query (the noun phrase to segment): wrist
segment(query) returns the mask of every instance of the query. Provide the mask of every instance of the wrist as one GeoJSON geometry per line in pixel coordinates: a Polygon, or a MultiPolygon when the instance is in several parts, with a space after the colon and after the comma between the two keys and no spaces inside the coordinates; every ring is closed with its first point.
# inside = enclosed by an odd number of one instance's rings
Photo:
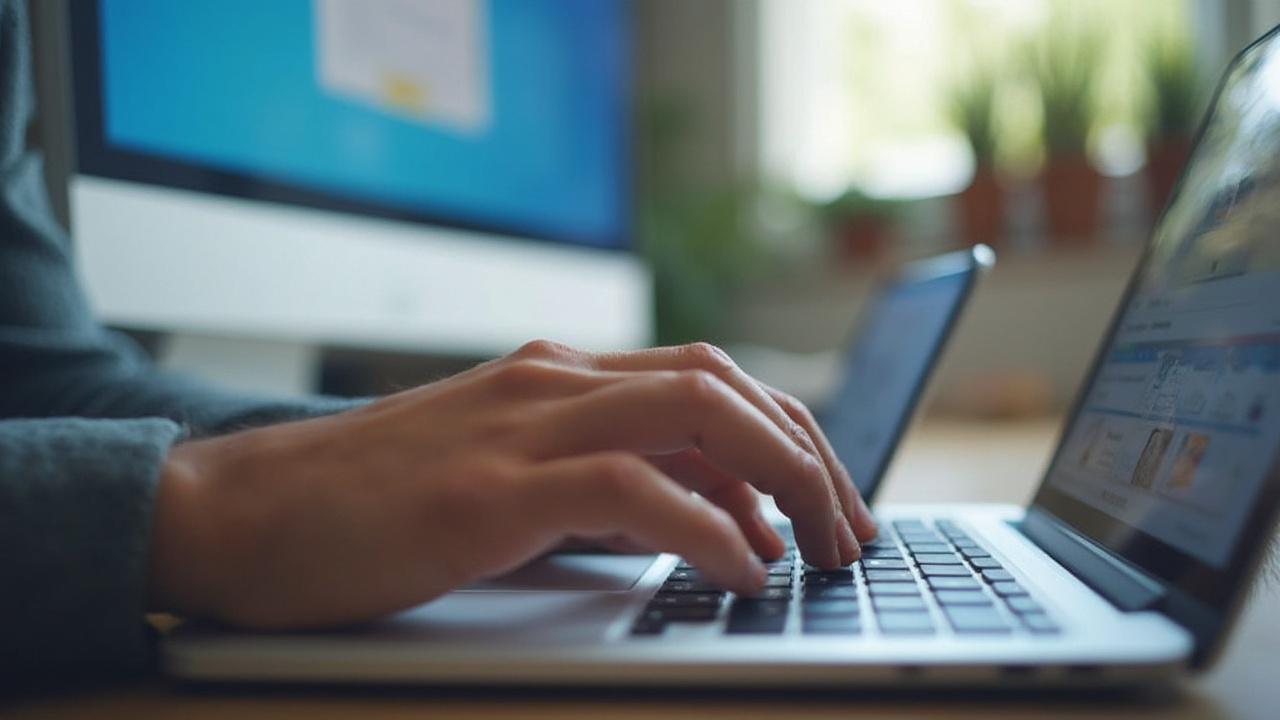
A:
{"type": "Polygon", "coordinates": [[[213,567],[209,555],[209,507],[199,499],[208,481],[196,448],[197,443],[174,445],[162,466],[155,495],[150,542],[147,603],[150,610],[192,616],[208,616],[216,603],[215,584],[209,580],[213,567]]]}

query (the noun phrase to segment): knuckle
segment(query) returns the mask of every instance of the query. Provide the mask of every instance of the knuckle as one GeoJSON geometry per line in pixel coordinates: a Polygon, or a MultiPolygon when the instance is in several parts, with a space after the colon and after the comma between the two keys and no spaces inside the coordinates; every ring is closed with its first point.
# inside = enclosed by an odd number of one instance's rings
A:
{"type": "Polygon", "coordinates": [[[794,442],[807,450],[812,451],[815,447],[810,433],[800,424],[790,420],[787,424],[787,431],[793,441],[794,442]]]}
{"type": "Polygon", "coordinates": [[[555,368],[540,360],[522,358],[501,366],[492,374],[491,379],[501,391],[518,394],[537,387],[551,379],[555,372],[555,368]]]}
{"type": "Polygon", "coordinates": [[[634,490],[638,479],[644,473],[644,461],[636,456],[625,453],[610,453],[599,456],[595,461],[593,470],[591,474],[594,490],[609,497],[618,497],[623,496],[634,490]]]}
{"type": "Polygon", "coordinates": [[[812,413],[805,404],[793,396],[787,393],[777,392],[776,397],[777,401],[782,407],[787,414],[797,419],[801,422],[807,422],[813,419],[812,413]]]}
{"type": "Polygon", "coordinates": [[[714,373],[701,369],[682,371],[676,375],[676,381],[682,396],[695,403],[715,403],[722,399],[725,388],[724,384],[714,373]]]}
{"type": "Polygon", "coordinates": [[[801,475],[805,478],[820,482],[825,486],[826,484],[826,476],[825,467],[821,461],[816,456],[809,452],[801,449],[796,451],[796,460],[797,468],[801,475]]]}
{"type": "Polygon", "coordinates": [[[731,372],[737,370],[737,365],[724,350],[713,344],[706,342],[696,342],[684,347],[684,352],[692,358],[696,366],[720,374],[731,372]]]}
{"type": "Polygon", "coordinates": [[[558,360],[569,357],[572,353],[572,349],[565,345],[557,342],[545,339],[536,339],[525,343],[512,354],[512,358],[525,359],[558,360]]]}

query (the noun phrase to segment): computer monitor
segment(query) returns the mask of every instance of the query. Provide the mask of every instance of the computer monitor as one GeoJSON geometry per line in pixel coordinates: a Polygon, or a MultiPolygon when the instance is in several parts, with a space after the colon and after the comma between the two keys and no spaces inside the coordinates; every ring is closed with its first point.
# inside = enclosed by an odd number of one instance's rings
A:
{"type": "Polygon", "coordinates": [[[651,340],[651,283],[641,260],[631,251],[629,14],[625,0],[276,0],[78,0],[69,4],[76,127],[76,170],[69,184],[72,223],[89,298],[102,318],[114,324],[276,343],[343,345],[473,355],[498,354],[534,337],[548,337],[587,347],[633,347],[651,340]]]}

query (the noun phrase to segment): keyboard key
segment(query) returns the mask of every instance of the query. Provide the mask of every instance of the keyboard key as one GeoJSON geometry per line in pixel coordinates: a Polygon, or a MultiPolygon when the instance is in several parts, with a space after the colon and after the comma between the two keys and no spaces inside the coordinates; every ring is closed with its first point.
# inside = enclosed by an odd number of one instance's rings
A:
{"type": "Polygon", "coordinates": [[[957,555],[953,553],[922,553],[914,555],[916,562],[923,564],[934,564],[957,565],[962,564],[963,560],[957,555]]]}
{"type": "Polygon", "coordinates": [[[918,518],[903,518],[892,521],[892,526],[899,530],[905,529],[925,529],[927,526],[924,521],[918,518]]]}
{"type": "Polygon", "coordinates": [[[933,594],[939,604],[946,606],[958,605],[977,606],[990,606],[994,603],[987,595],[977,590],[938,590],[933,594]]]}
{"type": "Polygon", "coordinates": [[[659,607],[649,606],[644,613],[645,620],[656,622],[708,622],[714,620],[718,613],[718,607],[708,606],[687,606],[659,607]]]}
{"type": "Polygon", "coordinates": [[[943,553],[948,552],[952,549],[949,545],[941,543],[907,543],[907,547],[913,554],[928,553],[943,553]]]}
{"type": "Polygon", "coordinates": [[[815,616],[835,616],[858,615],[860,611],[857,599],[837,599],[815,598],[806,597],[802,602],[801,607],[802,615],[806,617],[815,616]]]}
{"type": "Polygon", "coordinates": [[[895,549],[898,545],[893,539],[884,535],[881,535],[871,540],[859,543],[864,550],[869,549],[895,549]]]}
{"type": "Polygon", "coordinates": [[[805,616],[802,621],[802,632],[806,634],[859,634],[862,629],[860,619],[856,616],[843,616],[821,617],[805,616]]]}
{"type": "Polygon", "coordinates": [[[646,618],[642,615],[632,626],[631,631],[632,635],[657,635],[662,633],[666,627],[666,623],[660,620],[655,621],[646,618]]]}
{"type": "Polygon", "coordinates": [[[990,582],[1003,581],[1009,581],[1013,580],[1013,575],[1007,571],[1002,569],[989,569],[981,571],[984,579],[990,582]]]}
{"type": "Polygon", "coordinates": [[[1020,597],[1010,597],[1005,600],[1010,609],[1019,614],[1038,613],[1043,613],[1044,609],[1039,603],[1029,597],[1022,596],[1020,597]]]}
{"type": "Polygon", "coordinates": [[[793,569],[791,564],[787,564],[786,566],[776,567],[768,567],[767,572],[769,576],[774,576],[791,577],[793,573],[793,569]]]}
{"type": "Polygon", "coordinates": [[[935,533],[929,532],[925,533],[899,533],[901,540],[909,545],[916,543],[936,543],[941,544],[947,542],[943,537],[935,533]]]}
{"type": "Polygon", "coordinates": [[[843,576],[834,576],[817,575],[813,576],[805,576],[804,581],[805,587],[835,586],[844,585],[853,585],[853,575],[843,576]]]}
{"type": "Polygon", "coordinates": [[[957,543],[957,546],[961,554],[970,559],[985,557],[990,557],[989,553],[979,547],[970,547],[962,546],[957,543]]]}
{"type": "Polygon", "coordinates": [[[667,581],[660,587],[660,592],[667,593],[710,593],[721,592],[721,589],[711,584],[704,581],[667,581]]]}
{"type": "Polygon", "coordinates": [[[804,589],[804,597],[807,599],[856,599],[857,595],[857,589],[852,585],[806,585],[804,589]]]}
{"type": "Polygon", "coordinates": [[[864,545],[862,549],[862,556],[863,560],[872,558],[901,559],[903,554],[895,547],[868,547],[864,545]]]}
{"type": "Polygon", "coordinates": [[[782,601],[789,600],[792,596],[792,592],[790,586],[785,587],[765,587],[753,594],[747,597],[751,599],[765,601],[782,601]]]}
{"type": "Polygon", "coordinates": [[[657,607],[670,606],[688,607],[693,606],[705,606],[718,607],[723,599],[723,595],[711,593],[660,593],[651,598],[649,605],[657,607]]]}
{"type": "Polygon", "coordinates": [[[926,611],[927,607],[923,599],[918,596],[877,596],[873,598],[873,606],[877,612],[921,612],[926,611]]]}
{"type": "Polygon", "coordinates": [[[667,578],[668,581],[689,581],[694,582],[704,580],[704,578],[698,570],[694,569],[680,569],[678,568],[670,573],[667,578]]]}
{"type": "Polygon", "coordinates": [[[970,577],[930,577],[926,580],[934,590],[977,590],[981,588],[980,584],[974,579],[970,577]]]}
{"type": "Polygon", "coordinates": [[[786,622],[788,605],[786,601],[739,599],[731,608],[726,629],[726,634],[778,634],[783,632],[786,622]]]}
{"type": "Polygon", "coordinates": [[[806,564],[802,571],[805,576],[817,575],[828,576],[846,576],[855,574],[854,565],[842,566],[827,569],[811,566],[806,564]]]}
{"type": "Polygon", "coordinates": [[[991,557],[975,557],[970,560],[971,564],[976,568],[983,569],[1002,569],[1002,565],[995,559],[991,557]]]}
{"type": "Polygon", "coordinates": [[[792,578],[789,576],[767,576],[765,582],[764,587],[774,588],[785,587],[790,587],[792,584],[792,578]]]}
{"type": "Polygon", "coordinates": [[[900,582],[915,583],[915,576],[908,570],[876,570],[872,569],[865,571],[865,575],[868,582],[900,582]]]}
{"type": "Polygon", "coordinates": [[[963,565],[951,565],[921,564],[919,567],[921,574],[927,577],[972,577],[972,573],[968,568],[963,565]]]}
{"type": "Polygon", "coordinates": [[[905,560],[886,558],[864,558],[862,561],[864,568],[871,569],[890,569],[905,570],[909,568],[905,560]]]}
{"type": "Polygon", "coordinates": [[[1039,634],[1050,634],[1060,632],[1060,627],[1055,623],[1046,615],[1042,613],[1034,613],[1021,616],[1024,624],[1031,632],[1039,634]]]}
{"type": "Polygon", "coordinates": [[[839,579],[849,581],[853,579],[854,571],[850,568],[840,568],[833,570],[822,570],[812,569],[804,571],[804,577],[806,582],[813,578],[820,578],[839,579]]]}
{"type": "Polygon", "coordinates": [[[891,612],[877,615],[877,622],[881,631],[886,634],[933,634],[935,630],[932,620],[927,613],[906,612],[891,612]]]}
{"type": "Polygon", "coordinates": [[[886,596],[890,595],[901,596],[918,596],[920,593],[917,585],[913,583],[883,582],[874,582],[868,584],[868,590],[872,596],[886,596]]]}
{"type": "Polygon", "coordinates": [[[1003,597],[1024,596],[1028,594],[1026,590],[1016,582],[1010,581],[997,581],[990,584],[992,588],[998,595],[1003,597]]]}
{"type": "Polygon", "coordinates": [[[994,608],[978,607],[950,606],[944,607],[944,611],[953,629],[958,633],[1000,633],[1011,632],[1011,627],[994,608]]]}
{"type": "Polygon", "coordinates": [[[951,540],[952,544],[961,549],[969,549],[981,551],[981,548],[979,544],[971,538],[967,537],[960,538],[958,537],[951,540]]]}

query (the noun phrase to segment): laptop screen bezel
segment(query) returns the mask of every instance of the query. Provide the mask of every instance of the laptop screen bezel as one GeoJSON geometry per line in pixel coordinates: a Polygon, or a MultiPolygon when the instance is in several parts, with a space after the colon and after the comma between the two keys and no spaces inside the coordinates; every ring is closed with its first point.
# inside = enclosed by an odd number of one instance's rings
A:
{"type": "MultiPolygon", "coordinates": [[[[879,309],[881,299],[893,290],[902,286],[932,281],[946,277],[963,276],[963,284],[947,312],[943,328],[930,348],[928,358],[906,401],[907,409],[892,429],[886,450],[871,474],[866,489],[856,488],[868,505],[872,504],[904,436],[921,409],[922,400],[944,352],[974,291],[979,277],[994,265],[996,255],[988,246],[979,244],[965,250],[919,260],[904,265],[895,272],[877,282],[854,323],[852,335],[847,342],[841,382],[848,382],[848,358],[865,339],[871,316],[879,309]]],[[[829,406],[819,413],[819,425],[825,429],[833,410],[829,406]]]]}
{"type": "MultiPolygon", "coordinates": [[[[1159,580],[1222,612],[1229,611],[1243,590],[1245,578],[1271,543],[1269,533],[1280,510],[1280,454],[1274,459],[1226,563],[1219,568],[1208,564],[1051,486],[1050,481],[1064,451],[1064,445],[1078,421],[1085,400],[1105,362],[1122,320],[1129,308],[1151,259],[1153,244],[1149,239],[1071,408],[1054,453],[1031,504],[1033,508],[1043,510],[1116,555],[1159,580]]],[[[1243,58],[1259,46],[1273,41],[1280,42],[1279,25],[1238,53],[1224,72],[1198,130],[1187,162],[1157,222],[1157,228],[1180,192],[1189,166],[1196,161],[1202,137],[1214,119],[1224,88],[1243,58]]]]}

